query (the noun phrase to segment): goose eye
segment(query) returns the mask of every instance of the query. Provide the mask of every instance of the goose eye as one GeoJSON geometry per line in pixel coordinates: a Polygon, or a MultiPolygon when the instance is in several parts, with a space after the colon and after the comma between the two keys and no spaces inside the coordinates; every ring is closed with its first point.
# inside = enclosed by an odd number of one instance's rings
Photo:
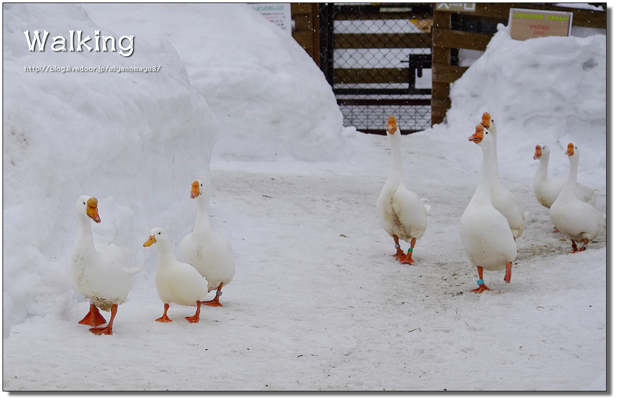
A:
{"type": "Polygon", "coordinates": [[[83,202],[84,205],[87,205],[85,204],[87,203],[83,202]]]}
{"type": "Polygon", "coordinates": [[[158,232],[159,235],[161,235],[161,232],[158,232]]]}

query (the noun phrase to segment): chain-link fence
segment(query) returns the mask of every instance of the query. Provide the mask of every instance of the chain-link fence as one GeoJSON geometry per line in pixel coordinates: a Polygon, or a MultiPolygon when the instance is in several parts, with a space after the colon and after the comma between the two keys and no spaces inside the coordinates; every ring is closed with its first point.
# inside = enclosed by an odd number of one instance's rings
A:
{"type": "Polygon", "coordinates": [[[432,4],[363,4],[324,4],[320,11],[322,21],[321,28],[325,27],[322,37],[322,67],[337,97],[346,125],[354,125],[359,131],[385,133],[386,116],[395,115],[404,134],[430,128],[431,120],[430,100],[431,86],[432,4]]]}

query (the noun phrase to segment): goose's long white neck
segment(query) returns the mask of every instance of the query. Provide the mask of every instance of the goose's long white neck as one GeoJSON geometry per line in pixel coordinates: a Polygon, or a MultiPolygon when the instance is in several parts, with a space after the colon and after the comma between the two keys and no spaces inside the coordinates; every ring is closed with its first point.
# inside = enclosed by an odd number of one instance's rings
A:
{"type": "Polygon", "coordinates": [[[400,182],[402,179],[402,170],[401,143],[401,137],[400,128],[392,135],[387,134],[390,140],[391,154],[391,166],[389,176],[389,180],[396,182],[400,182]]]}
{"type": "Polygon", "coordinates": [[[542,154],[539,158],[539,165],[535,177],[542,180],[546,180],[548,177],[548,171],[549,155],[542,154]]]}
{"type": "Polygon", "coordinates": [[[500,186],[500,180],[498,164],[497,139],[497,132],[494,125],[491,125],[489,129],[493,140],[493,144],[490,151],[491,158],[491,162],[492,166],[490,167],[491,173],[490,172],[491,178],[491,183],[494,188],[500,186]]]}
{"type": "Polygon", "coordinates": [[[579,160],[579,155],[577,151],[575,151],[574,155],[569,158],[570,162],[570,172],[564,187],[561,192],[558,198],[569,195],[574,195],[577,183],[578,166],[579,160]]]}
{"type": "Polygon", "coordinates": [[[195,199],[197,206],[197,214],[194,228],[194,232],[207,232],[211,231],[211,226],[209,216],[209,212],[208,208],[209,200],[203,193],[197,197],[195,199]]]}
{"type": "Polygon", "coordinates": [[[84,247],[94,248],[94,241],[92,231],[91,223],[92,219],[85,215],[78,213],[78,219],[79,227],[77,243],[84,247]]]}
{"type": "Polygon", "coordinates": [[[472,202],[479,204],[491,204],[491,192],[493,175],[493,171],[497,168],[494,162],[493,149],[492,145],[487,143],[480,145],[483,153],[483,162],[479,184],[472,198],[472,202]]]}
{"type": "Polygon", "coordinates": [[[166,240],[160,240],[155,242],[155,246],[158,252],[158,261],[166,263],[171,261],[176,263],[176,259],[173,253],[171,244],[166,240]]]}

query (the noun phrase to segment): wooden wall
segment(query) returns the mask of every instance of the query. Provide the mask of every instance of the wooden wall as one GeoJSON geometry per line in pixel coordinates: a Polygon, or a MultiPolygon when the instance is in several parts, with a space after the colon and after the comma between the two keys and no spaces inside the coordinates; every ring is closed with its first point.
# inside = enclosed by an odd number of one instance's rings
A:
{"type": "MultiPolygon", "coordinates": [[[[484,51],[493,35],[460,31],[451,29],[451,19],[453,14],[462,14],[438,9],[435,3],[433,22],[432,74],[433,78],[431,107],[432,125],[443,122],[447,111],[451,107],[450,94],[450,84],[460,78],[468,67],[450,66],[450,49],[467,49],[484,51]]],[[[607,12],[559,7],[545,4],[523,3],[476,3],[476,12],[462,12],[463,15],[495,20],[494,22],[508,25],[510,8],[518,8],[557,11],[567,11],[573,13],[573,26],[606,29],[607,25],[607,12]]]]}
{"type": "Polygon", "coordinates": [[[319,3],[291,3],[291,16],[295,27],[292,36],[313,59],[318,66],[320,66],[320,50],[319,27],[319,3]]]}

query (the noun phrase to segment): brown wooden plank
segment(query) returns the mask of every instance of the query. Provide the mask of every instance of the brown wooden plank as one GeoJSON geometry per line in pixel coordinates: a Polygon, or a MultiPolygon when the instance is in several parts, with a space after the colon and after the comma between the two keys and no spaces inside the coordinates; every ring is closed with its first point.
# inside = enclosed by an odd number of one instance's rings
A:
{"type": "Polygon", "coordinates": [[[451,106],[451,102],[450,98],[447,98],[443,99],[432,99],[431,102],[431,107],[434,108],[443,109],[448,110],[451,106]]]}
{"type": "Polygon", "coordinates": [[[436,28],[450,28],[450,24],[451,18],[450,13],[438,13],[436,11],[433,17],[433,29],[436,28]]]}
{"type": "Polygon", "coordinates": [[[468,68],[466,67],[446,65],[436,64],[433,67],[433,83],[437,82],[442,83],[452,83],[459,79],[464,73],[468,68]]]}
{"type": "Polygon", "coordinates": [[[335,78],[334,83],[339,84],[377,83],[409,83],[408,68],[397,69],[399,68],[381,68],[379,69],[334,69],[335,78]]]}
{"type": "Polygon", "coordinates": [[[467,49],[483,51],[485,50],[493,35],[486,34],[472,33],[461,31],[437,28],[433,33],[433,46],[437,46],[447,48],[467,49]]]}
{"type": "Polygon", "coordinates": [[[320,32],[319,3],[312,3],[312,27],[313,35],[312,33],[313,41],[313,50],[311,55],[318,67],[322,64],[320,62],[320,51],[321,53],[320,44],[320,32]]]}
{"type": "Polygon", "coordinates": [[[576,26],[594,28],[603,29],[607,29],[607,22],[606,13],[593,11],[589,10],[582,10],[582,12],[573,15],[573,25],[576,26]]]}
{"type": "Polygon", "coordinates": [[[382,13],[346,14],[339,13],[335,16],[335,20],[391,20],[414,19],[428,19],[434,17],[430,14],[424,13],[394,13],[386,12],[382,13]]]}
{"type": "Polygon", "coordinates": [[[422,34],[410,33],[399,33],[397,34],[335,34],[335,48],[340,49],[355,48],[353,49],[386,48],[430,48],[432,41],[432,35],[427,33],[422,34]]]}
{"type": "Polygon", "coordinates": [[[295,31],[307,31],[312,30],[313,22],[313,16],[310,14],[300,14],[292,16],[292,18],[295,22],[295,31]]]}
{"type": "Polygon", "coordinates": [[[432,96],[433,98],[442,99],[449,98],[450,96],[450,84],[448,83],[443,83],[437,82],[433,84],[432,91],[432,96]]]}
{"type": "MultiPolygon", "coordinates": [[[[449,65],[450,61],[450,48],[441,47],[437,46],[433,46],[432,51],[432,62],[433,72],[435,71],[437,65],[449,65]]],[[[451,13],[437,13],[437,4],[434,5],[435,13],[433,19],[433,27],[432,31],[434,36],[436,31],[444,29],[450,29],[451,21],[451,13]]],[[[432,100],[449,98],[450,92],[450,83],[439,82],[435,80],[435,76],[433,73],[432,89],[432,100]]],[[[446,109],[431,105],[431,125],[441,123],[445,117],[446,109]]]]}
{"type": "MultiPolygon", "coordinates": [[[[507,20],[509,17],[510,8],[518,8],[539,10],[573,12],[573,25],[594,28],[599,28],[606,29],[607,23],[607,13],[603,11],[586,10],[562,7],[544,4],[524,3],[476,3],[476,11],[473,13],[462,13],[473,15],[507,20]]],[[[451,11],[441,10],[435,10],[435,15],[444,14],[451,14],[451,11]]]]}
{"type": "Polygon", "coordinates": [[[432,107],[431,118],[431,126],[437,124],[441,124],[444,120],[446,116],[447,112],[447,109],[444,109],[436,107],[432,107]]]}
{"type": "Polygon", "coordinates": [[[313,40],[313,32],[311,31],[298,31],[300,32],[295,31],[297,32],[293,32],[293,37],[302,47],[304,49],[309,53],[312,54],[313,40]]]}
{"type": "Polygon", "coordinates": [[[337,99],[337,104],[340,105],[390,105],[427,106],[431,105],[431,99],[337,99]]]}
{"type": "Polygon", "coordinates": [[[314,3],[291,3],[291,13],[292,15],[301,14],[310,14],[312,11],[312,4],[314,3]]]}

